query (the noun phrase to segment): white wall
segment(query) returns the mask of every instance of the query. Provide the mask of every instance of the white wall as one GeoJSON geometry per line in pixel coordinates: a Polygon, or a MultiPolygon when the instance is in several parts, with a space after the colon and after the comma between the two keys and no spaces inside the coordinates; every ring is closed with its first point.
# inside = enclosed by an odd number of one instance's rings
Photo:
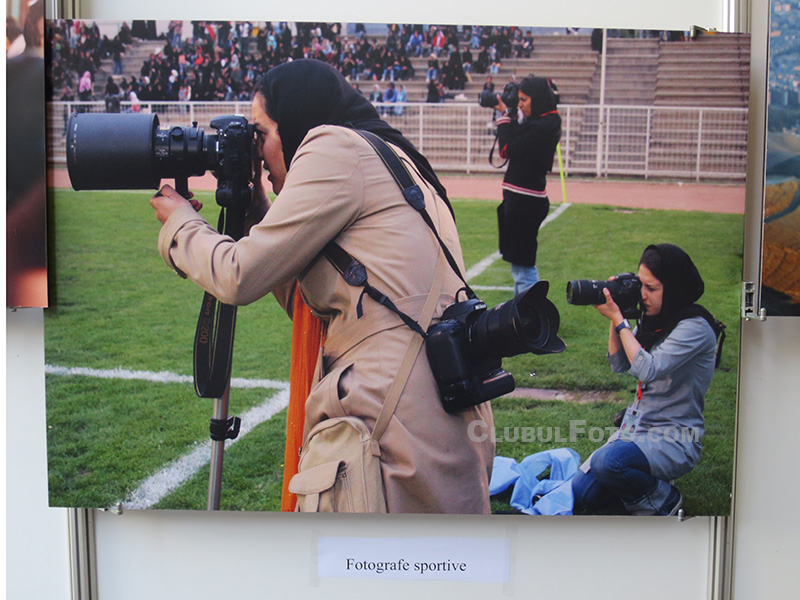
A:
{"type": "Polygon", "coordinates": [[[548,2],[532,0],[525,2],[493,3],[480,0],[408,0],[401,2],[360,2],[356,0],[306,0],[299,2],[243,0],[199,4],[190,0],[176,0],[172,2],[145,0],[136,3],[135,11],[129,3],[106,0],[79,0],[81,18],[110,19],[129,19],[133,18],[170,19],[178,15],[207,20],[257,20],[324,21],[382,23],[387,22],[477,24],[523,24],[541,26],[608,27],[650,29],[687,29],[692,25],[723,29],[726,13],[724,0],[675,0],[660,3],[629,0],[604,0],[598,3],[587,0],[566,0],[562,2],[548,2]]]}
{"type": "MultiPolygon", "coordinates": [[[[118,600],[148,598],[213,598],[223,593],[236,598],[335,598],[379,592],[385,598],[496,597],[617,597],[622,588],[646,590],[649,598],[706,598],[712,520],[581,518],[560,519],[440,517],[303,516],[299,515],[183,512],[127,512],[122,515],[96,513],[100,598],[118,600]],[[393,582],[317,580],[314,571],[315,540],[321,535],[508,537],[513,549],[512,581],[509,585],[393,582]]],[[[798,589],[800,517],[794,500],[800,496],[794,453],[796,424],[800,422],[800,318],[771,318],[743,324],[739,431],[734,531],[734,596],[741,599],[780,597],[798,589]]],[[[7,311],[7,478],[8,598],[56,600],[69,597],[67,511],[47,508],[44,403],[42,310],[7,311]]],[[[668,2],[566,0],[562,2],[495,4],[475,0],[431,3],[418,0],[366,4],[353,0],[290,3],[237,2],[199,8],[188,0],[168,3],[146,0],[136,3],[136,17],[165,18],[191,13],[199,18],[488,23],[687,29],[692,24],[723,29],[728,12],[723,0],[675,0],[668,2]]],[[[754,128],[750,136],[757,152],[763,151],[763,92],[765,79],[768,0],[754,0],[753,27],[754,128]]],[[[757,156],[749,167],[745,277],[757,278],[760,233],[761,167],[757,156]]],[[[131,3],[87,0],[82,7],[82,18],[131,18],[131,3]]]]}
{"type": "Polygon", "coordinates": [[[7,589],[8,598],[19,599],[23,598],[57,600],[68,598],[70,589],[66,509],[48,508],[43,333],[43,317],[41,309],[24,309],[14,312],[7,310],[6,332],[7,336],[6,439],[6,566],[8,582],[7,589]]]}

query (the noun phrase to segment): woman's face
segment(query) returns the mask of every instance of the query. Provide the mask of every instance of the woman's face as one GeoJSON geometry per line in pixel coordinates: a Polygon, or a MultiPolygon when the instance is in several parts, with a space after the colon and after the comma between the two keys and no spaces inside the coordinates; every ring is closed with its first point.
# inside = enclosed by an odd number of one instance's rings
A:
{"type": "Polygon", "coordinates": [[[252,120],[256,128],[259,154],[264,170],[269,171],[268,179],[271,183],[275,194],[279,194],[285,182],[287,172],[284,160],[282,145],[277,124],[266,112],[266,100],[263,94],[259,93],[254,96],[252,107],[252,120]]]}
{"type": "Polygon", "coordinates": [[[518,107],[522,113],[525,118],[529,118],[531,115],[532,105],[530,96],[521,91],[518,92],[519,103],[518,107]]]}
{"type": "Polygon", "coordinates": [[[644,264],[639,264],[638,275],[642,285],[641,294],[643,307],[647,316],[654,316],[659,314],[661,310],[663,301],[663,285],[644,264]]]}

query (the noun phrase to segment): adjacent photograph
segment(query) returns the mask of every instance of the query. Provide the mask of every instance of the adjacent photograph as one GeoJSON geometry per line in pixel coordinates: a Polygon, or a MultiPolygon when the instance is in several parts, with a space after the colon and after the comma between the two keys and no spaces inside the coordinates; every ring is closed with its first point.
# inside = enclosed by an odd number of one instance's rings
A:
{"type": "Polygon", "coordinates": [[[800,220],[798,186],[800,179],[800,112],[798,67],[800,63],[800,44],[796,36],[800,30],[800,11],[792,4],[772,1],[769,46],[768,94],[764,212],[761,303],[768,316],[800,316],[800,220]]]}
{"type": "Polygon", "coordinates": [[[735,444],[750,66],[750,35],[713,32],[460,24],[243,21],[47,20],[44,27],[50,306],[45,311],[45,340],[49,505],[113,509],[584,516],[722,516],[730,514],[735,444]]]}
{"type": "Polygon", "coordinates": [[[6,16],[7,36],[5,92],[6,108],[6,306],[10,308],[48,307],[47,242],[47,215],[45,121],[45,21],[44,0],[21,4],[15,14],[6,16]]]}

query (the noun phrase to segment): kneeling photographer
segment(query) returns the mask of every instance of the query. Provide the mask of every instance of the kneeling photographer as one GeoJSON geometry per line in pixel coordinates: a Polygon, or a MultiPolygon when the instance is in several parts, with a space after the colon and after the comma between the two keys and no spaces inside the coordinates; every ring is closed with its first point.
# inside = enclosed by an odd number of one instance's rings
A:
{"type": "Polygon", "coordinates": [[[501,157],[509,160],[502,184],[503,199],[498,208],[499,248],[504,260],[510,263],[515,286],[515,294],[519,295],[540,280],[537,267],[538,229],[548,214],[550,205],[546,189],[546,176],[552,169],[555,154],[561,135],[561,118],[556,109],[556,101],[548,81],[542,77],[528,76],[517,85],[509,84],[492,106],[503,114],[497,120],[497,133],[501,157]],[[518,112],[522,112],[523,122],[518,122],[518,112]]]}
{"type": "Polygon", "coordinates": [[[688,254],[673,244],[648,245],[640,260],[637,278],[629,274],[605,282],[573,281],[568,286],[568,301],[573,304],[594,304],[599,313],[610,321],[608,359],[613,372],[629,373],[639,380],[635,399],[621,417],[620,428],[607,443],[592,454],[573,480],[574,514],[675,515],[682,504],[682,495],[672,481],[690,472],[700,459],[704,422],[704,399],[716,367],[717,339],[721,326],[707,310],[696,303],[705,290],[703,280],[688,254]],[[633,294],[640,295],[643,314],[636,329],[632,329],[626,317],[635,306],[633,294]]]}

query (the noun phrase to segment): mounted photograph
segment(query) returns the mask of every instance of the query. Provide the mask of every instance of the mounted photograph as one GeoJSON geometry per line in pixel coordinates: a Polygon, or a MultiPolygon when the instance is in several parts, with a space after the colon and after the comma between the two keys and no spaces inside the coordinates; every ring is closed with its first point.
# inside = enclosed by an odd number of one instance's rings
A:
{"type": "Polygon", "coordinates": [[[735,451],[751,37],[692,28],[686,31],[484,25],[243,21],[49,20],[45,32],[50,305],[44,315],[49,491],[50,506],[113,509],[518,515],[724,516],[730,514],[735,451]]]}
{"type": "Polygon", "coordinates": [[[761,302],[768,316],[800,316],[800,221],[798,185],[800,181],[800,111],[798,66],[800,66],[800,44],[796,38],[800,27],[800,11],[790,4],[774,1],[771,5],[769,48],[768,94],[765,187],[761,302]]]}

